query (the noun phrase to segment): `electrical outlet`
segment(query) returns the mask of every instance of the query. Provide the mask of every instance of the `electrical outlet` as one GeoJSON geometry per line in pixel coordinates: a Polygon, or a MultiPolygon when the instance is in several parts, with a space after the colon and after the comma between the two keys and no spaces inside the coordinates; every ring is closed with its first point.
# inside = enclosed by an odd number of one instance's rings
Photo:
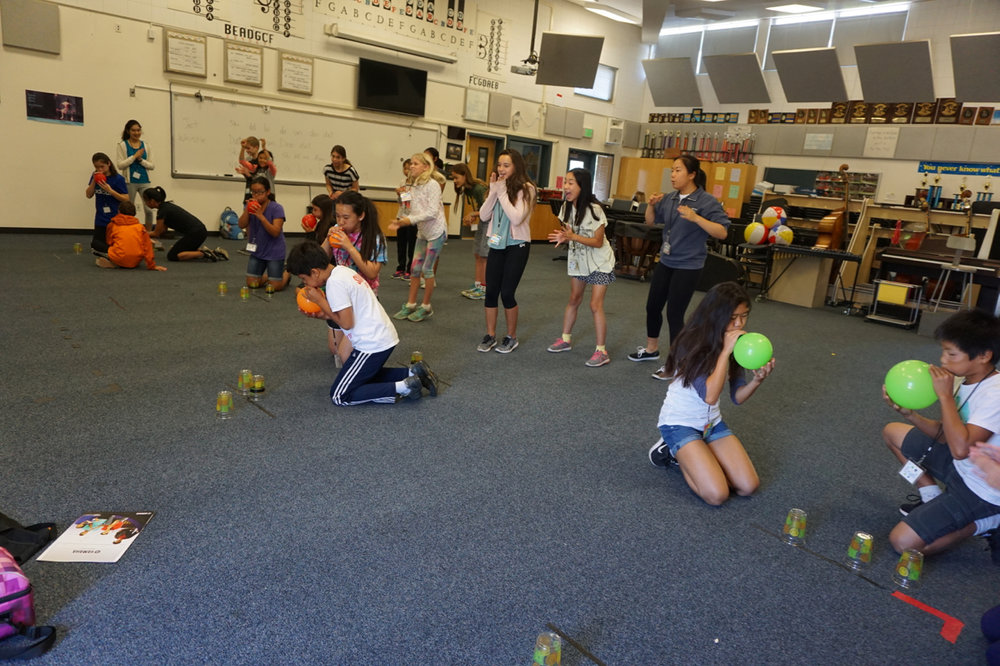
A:
{"type": "Polygon", "coordinates": [[[130,97],[135,97],[136,93],[136,89],[133,85],[131,88],[130,86],[130,97]]]}
{"type": "Polygon", "coordinates": [[[114,32],[119,33],[121,33],[121,25],[116,23],[113,27],[114,28],[114,32]]]}

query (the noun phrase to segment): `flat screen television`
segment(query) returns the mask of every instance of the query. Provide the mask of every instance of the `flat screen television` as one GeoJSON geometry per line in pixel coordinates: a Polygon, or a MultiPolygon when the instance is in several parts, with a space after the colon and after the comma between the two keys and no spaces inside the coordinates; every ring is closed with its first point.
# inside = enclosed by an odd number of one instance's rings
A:
{"type": "Polygon", "coordinates": [[[357,108],[423,117],[425,111],[427,71],[360,58],[357,97],[357,108]]]}

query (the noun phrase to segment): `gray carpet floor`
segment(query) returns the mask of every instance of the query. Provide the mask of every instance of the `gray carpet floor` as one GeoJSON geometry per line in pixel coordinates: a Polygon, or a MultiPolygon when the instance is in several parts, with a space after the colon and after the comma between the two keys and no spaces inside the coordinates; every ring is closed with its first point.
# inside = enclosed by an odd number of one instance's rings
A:
{"type": "MultiPolygon", "coordinates": [[[[838,308],[804,309],[773,302],[755,303],[748,327],[771,338],[778,364],[774,374],[745,406],[723,405],[723,413],[750,453],[763,482],[759,494],[712,509],[689,493],[678,471],[654,470],[646,459],[666,385],[649,377],[657,364],[629,362],[624,356],[644,340],[645,283],[620,279],[607,291],[610,365],[594,369],[583,366],[593,349],[593,324],[585,301],[576,327],[573,352],[550,355],[568,295],[566,266],[549,246],[535,245],[521,288],[520,348],[508,356],[474,351],[483,333],[482,304],[459,296],[472,278],[471,242],[451,240],[443,252],[434,317],[422,323],[398,322],[401,343],[390,362],[403,364],[417,348],[444,382],[440,396],[391,406],[333,407],[327,395],[336,371],[326,348],[324,324],[297,314],[292,290],[242,304],[237,293],[246,266],[237,242],[226,242],[231,262],[170,264],[168,273],[97,269],[90,254],[73,255],[72,242],[88,243],[85,234],[2,234],[5,259],[0,330],[3,410],[0,509],[25,523],[55,520],[62,529],[87,510],[153,511],[157,514],[117,565],[28,562],[40,623],[57,625],[61,640],[39,664],[209,663],[452,664],[528,664],[535,637],[550,622],[603,664],[758,663],[979,663],[986,645],[977,627],[981,613],[1000,601],[998,570],[980,538],[928,560],[915,599],[966,624],[954,644],[941,637],[942,620],[893,596],[893,554],[886,537],[909,490],[879,434],[894,413],[879,399],[882,377],[897,360],[938,358],[938,344],[916,333],[844,316],[838,308]],[[238,399],[234,419],[215,419],[216,391],[234,384],[242,366],[266,375],[268,390],[259,407],[238,399]],[[841,566],[851,534],[860,528],[875,535],[874,564],[862,577],[841,566]],[[777,536],[791,506],[808,511],[807,547],[786,547],[777,536]],[[229,282],[228,296],[216,295],[219,279],[229,282]]],[[[379,296],[390,315],[403,303],[406,285],[391,276],[391,261],[379,296]]],[[[563,664],[594,663],[567,643],[563,664]]]]}

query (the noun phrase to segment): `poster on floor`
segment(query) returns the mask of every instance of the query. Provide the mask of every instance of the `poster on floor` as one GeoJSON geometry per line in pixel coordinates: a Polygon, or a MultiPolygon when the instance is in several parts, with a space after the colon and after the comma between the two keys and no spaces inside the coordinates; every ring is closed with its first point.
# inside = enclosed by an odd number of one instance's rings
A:
{"type": "Polygon", "coordinates": [[[28,119],[37,121],[76,125],[80,126],[84,125],[83,104],[83,97],[30,90],[26,90],[26,110],[28,119]]]}
{"type": "Polygon", "coordinates": [[[110,563],[117,562],[134,541],[152,517],[155,512],[94,512],[83,514],[52,543],[37,559],[41,561],[56,562],[87,562],[110,563]]]}

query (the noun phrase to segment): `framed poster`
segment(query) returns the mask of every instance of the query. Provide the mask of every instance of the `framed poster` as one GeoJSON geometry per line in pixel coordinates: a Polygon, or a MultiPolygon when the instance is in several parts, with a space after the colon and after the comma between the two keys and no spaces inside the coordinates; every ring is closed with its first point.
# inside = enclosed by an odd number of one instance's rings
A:
{"type": "Polygon", "coordinates": [[[241,83],[261,87],[263,83],[263,47],[226,41],[224,45],[224,78],[225,82],[241,83]]]}
{"type": "Polygon", "coordinates": [[[312,94],[313,86],[314,58],[280,52],[279,90],[310,95],[312,94]]]}
{"type": "Polygon", "coordinates": [[[164,71],[203,77],[207,77],[206,54],[206,36],[191,34],[163,27],[164,61],[164,71]]]}

